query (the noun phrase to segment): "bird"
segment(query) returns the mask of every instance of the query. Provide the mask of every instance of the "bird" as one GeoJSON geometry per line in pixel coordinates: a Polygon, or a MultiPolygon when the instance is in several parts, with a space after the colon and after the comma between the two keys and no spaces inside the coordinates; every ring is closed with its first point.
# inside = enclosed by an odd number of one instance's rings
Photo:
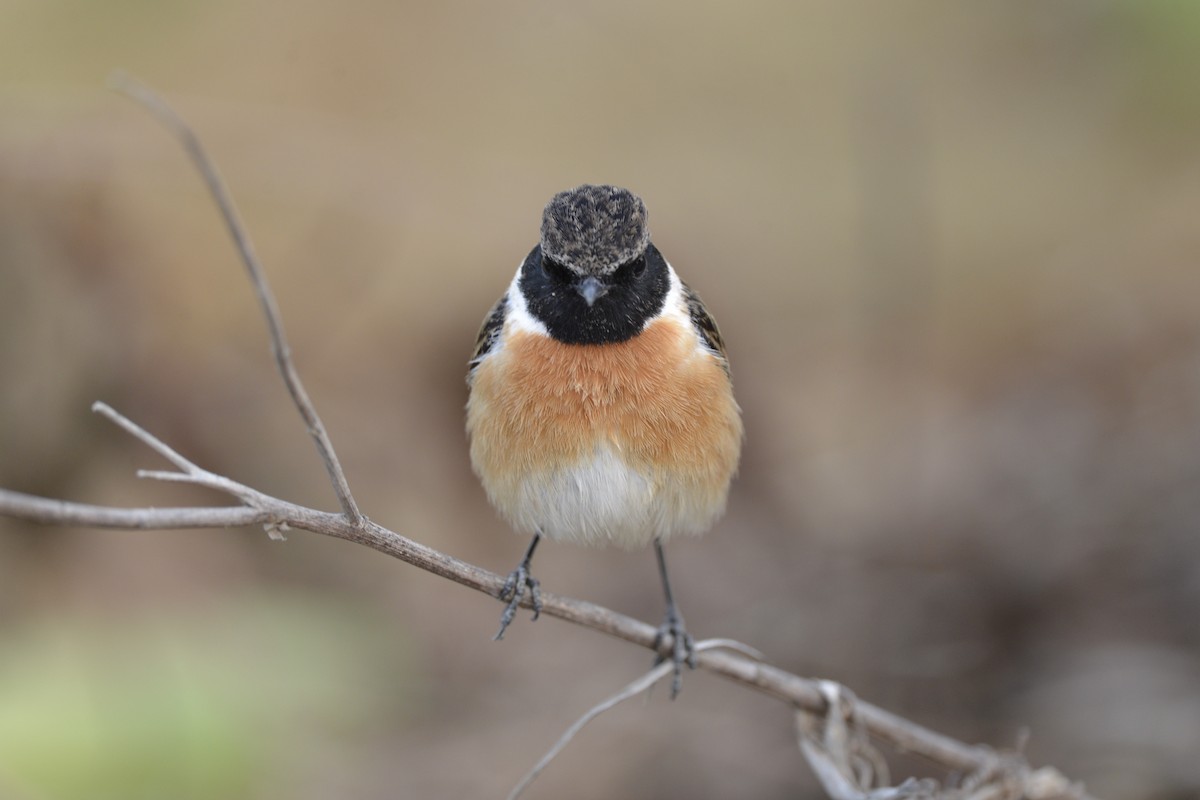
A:
{"type": "Polygon", "coordinates": [[[669,539],[704,534],[724,511],[742,447],[744,425],[734,394],[725,343],[711,314],[650,239],[645,202],[629,190],[611,185],[586,184],[555,194],[543,210],[538,243],[521,262],[508,288],[484,318],[468,368],[466,422],[472,466],[493,506],[515,531],[532,536],[520,564],[508,575],[499,596],[506,604],[495,639],[501,639],[527,593],[535,621],[542,610],[540,583],[531,573],[532,556],[541,540],[627,549],[654,548],[667,608],[655,639],[656,663],[673,662],[672,699],[680,693],[682,666],[696,667],[694,645],[671,589],[663,547],[669,539]]]}

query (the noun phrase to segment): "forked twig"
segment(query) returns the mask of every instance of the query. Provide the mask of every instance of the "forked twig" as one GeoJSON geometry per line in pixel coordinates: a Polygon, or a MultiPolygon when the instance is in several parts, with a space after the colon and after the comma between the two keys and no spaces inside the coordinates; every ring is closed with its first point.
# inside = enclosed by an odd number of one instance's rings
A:
{"type": "Polygon", "coordinates": [[[252,243],[238,215],[235,204],[218,171],[191,127],[156,93],[124,72],[117,71],[108,78],[110,87],[139,103],[163,123],[181,143],[201,174],[233,240],[249,276],[267,322],[273,356],[291,397],[316,444],[318,452],[332,481],[342,511],[352,523],[359,524],[362,518],[328,434],[293,365],[280,312],[252,243]]]}
{"type": "Polygon", "coordinates": [[[266,530],[272,539],[281,539],[280,526],[286,526],[286,522],[281,516],[281,509],[285,508],[280,501],[232,479],[203,469],[183,456],[149,432],[105,403],[98,401],[93,403],[92,410],[102,415],[177,466],[180,471],[138,470],[137,477],[165,482],[188,483],[206,487],[237,498],[250,508],[266,512],[273,509],[275,513],[264,521],[266,530]]]}

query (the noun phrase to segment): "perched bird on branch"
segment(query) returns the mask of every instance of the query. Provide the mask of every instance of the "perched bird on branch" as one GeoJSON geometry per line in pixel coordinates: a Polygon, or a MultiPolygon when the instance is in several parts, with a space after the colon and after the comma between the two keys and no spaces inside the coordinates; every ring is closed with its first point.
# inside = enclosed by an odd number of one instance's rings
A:
{"type": "Polygon", "coordinates": [[[626,189],[604,185],[584,185],[555,195],[544,209],[539,244],[525,257],[508,289],[484,320],[469,367],[467,418],[472,463],[494,507],[517,531],[533,535],[523,559],[507,579],[500,598],[507,603],[496,638],[502,637],[527,591],[536,619],[540,608],[539,585],[529,569],[540,539],[635,549],[654,545],[667,603],[658,643],[670,639],[675,672],[671,697],[679,692],[682,663],[694,664],[693,645],[669,585],[663,543],[674,536],[703,534],[724,510],[729,485],[737,465],[744,431],[733,394],[725,348],[716,324],[696,294],[684,284],[650,239],[644,202],[626,189]]]}

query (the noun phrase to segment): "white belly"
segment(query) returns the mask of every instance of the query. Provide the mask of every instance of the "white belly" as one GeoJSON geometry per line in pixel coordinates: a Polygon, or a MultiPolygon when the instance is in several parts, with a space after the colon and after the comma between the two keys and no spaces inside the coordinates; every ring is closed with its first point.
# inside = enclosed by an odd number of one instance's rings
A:
{"type": "Polygon", "coordinates": [[[519,528],[538,530],[549,539],[594,545],[614,545],[626,548],[645,547],[656,537],[671,532],[664,530],[660,500],[650,479],[626,465],[610,447],[599,447],[593,459],[574,467],[527,478],[522,482],[517,501],[512,507],[519,519],[514,520],[519,528]]]}

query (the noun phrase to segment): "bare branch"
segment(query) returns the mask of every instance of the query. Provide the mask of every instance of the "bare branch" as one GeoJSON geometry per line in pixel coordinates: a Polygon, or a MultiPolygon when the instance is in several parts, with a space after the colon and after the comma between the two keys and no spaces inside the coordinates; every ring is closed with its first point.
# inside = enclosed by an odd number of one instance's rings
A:
{"type": "Polygon", "coordinates": [[[332,482],[342,511],[352,523],[358,524],[362,518],[330,439],[294,367],[278,307],[250,239],[241,221],[232,198],[215,166],[192,129],[157,93],[122,71],[110,76],[109,85],[137,102],[156,116],[179,140],[201,174],[224,219],[225,223],[246,268],[268,325],[273,355],[280,373],[296,407],[304,420],[332,482]]]}
{"type": "MultiPolygon", "coordinates": [[[[361,544],[499,599],[505,578],[425,546],[366,519],[358,510],[327,434],[294,369],[275,301],[226,189],[192,129],[153,92],[123,74],[111,79],[113,86],[150,110],[179,138],[206,181],[240,253],[267,320],[275,360],[295,404],[304,419],[334,485],[343,513],[323,512],[278,499],[195,465],[139,426],[101,402],[92,407],[175,465],[180,471],[146,470],[138,474],[149,479],[195,484],[226,493],[245,504],[237,507],[168,508],[115,508],[54,500],[0,489],[0,515],[49,524],[131,529],[222,528],[261,524],[274,539],[289,529],[301,529],[361,544]]],[[[778,698],[802,712],[825,717],[837,736],[845,697],[829,695],[829,684],[806,679],[765,663],[759,651],[731,640],[710,639],[697,646],[697,667],[778,698]]],[[[864,733],[959,772],[979,777],[979,792],[972,792],[969,800],[977,800],[997,785],[989,780],[998,757],[988,748],[972,746],[930,730],[857,699],[852,708],[855,734],[864,733]]],[[[543,592],[541,612],[653,650],[658,628],[585,601],[543,592]]],[[[659,666],[579,719],[515,792],[532,780],[583,725],[617,703],[644,690],[671,670],[670,662],[659,666]]],[[[1039,788],[1028,796],[1086,798],[1084,793],[1051,768],[1031,772],[1023,766],[1022,786],[1039,788]]],[[[886,797],[919,794],[920,785],[907,781],[886,797]]],[[[659,655],[670,656],[672,641],[659,641],[659,655]]],[[[851,771],[835,769],[849,785],[851,771]]],[[[520,605],[530,607],[527,596],[520,605]]]]}
{"type": "MultiPolygon", "coordinates": [[[[363,545],[498,599],[504,577],[442,553],[365,519],[361,525],[352,524],[344,515],[318,511],[258,493],[255,508],[187,509],[114,509],[50,500],[0,490],[0,514],[41,522],[102,527],[214,528],[260,523],[272,526],[272,530],[301,529],[363,545]]],[[[860,700],[854,708],[861,724],[867,733],[904,751],[920,755],[951,770],[974,772],[994,763],[995,755],[990,749],[972,746],[938,733],[860,700]]],[[[801,710],[824,716],[829,706],[819,683],[736,653],[713,648],[696,654],[698,668],[777,698],[801,710]]],[[[658,627],[595,604],[548,592],[542,592],[542,614],[561,619],[653,650],[658,627]]],[[[669,655],[670,641],[660,643],[660,653],[669,655]]]]}
{"type": "MultiPolygon", "coordinates": [[[[199,467],[114,410],[101,404],[100,411],[134,436],[180,465],[185,473],[141,473],[158,478],[195,483],[226,492],[248,504],[249,508],[187,509],[114,509],[52,500],[0,490],[0,513],[40,522],[131,528],[229,527],[257,523],[263,523],[274,538],[293,527],[362,544],[498,599],[504,579],[499,575],[446,555],[368,520],[356,524],[343,515],[318,511],[275,498],[199,467]]],[[[805,679],[763,662],[760,653],[744,644],[725,639],[713,639],[697,655],[697,667],[774,696],[806,712],[825,716],[830,706],[828,685],[805,679]]],[[[974,747],[942,735],[862,701],[854,701],[855,718],[866,732],[903,750],[921,755],[954,770],[976,773],[995,763],[995,755],[986,748],[974,747]]],[[[596,630],[649,649],[654,649],[657,627],[588,602],[542,592],[542,613],[596,630]]],[[[660,654],[670,654],[671,641],[660,642],[660,654]]]]}

